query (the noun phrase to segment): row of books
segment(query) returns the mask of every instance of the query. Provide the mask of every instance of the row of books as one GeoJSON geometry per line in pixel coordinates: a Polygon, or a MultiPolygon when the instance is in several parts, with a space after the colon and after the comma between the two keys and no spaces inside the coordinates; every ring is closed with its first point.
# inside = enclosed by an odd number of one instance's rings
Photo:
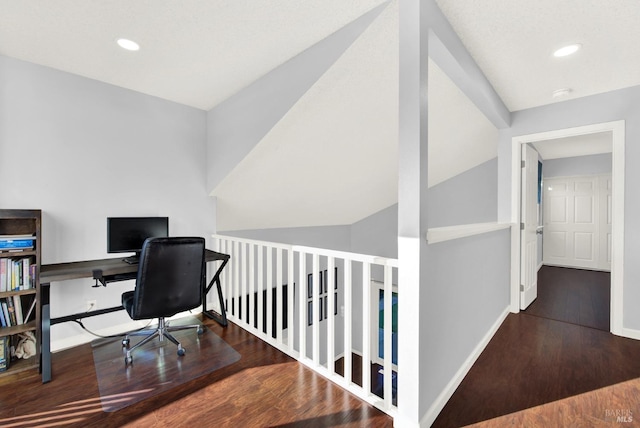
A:
{"type": "Polygon", "coordinates": [[[35,237],[31,235],[0,235],[0,250],[5,251],[13,251],[33,249],[35,237]]]}
{"type": "Polygon", "coordinates": [[[0,300],[0,305],[1,309],[0,314],[0,325],[3,327],[9,327],[24,324],[30,319],[34,317],[36,300],[37,299],[33,298],[26,313],[24,312],[21,298],[18,294],[14,296],[8,297],[0,300]]]}
{"type": "Polygon", "coordinates": [[[23,290],[34,288],[35,284],[36,270],[36,265],[32,263],[32,259],[29,257],[25,257],[17,259],[4,258],[0,259],[0,292],[23,290]]]}

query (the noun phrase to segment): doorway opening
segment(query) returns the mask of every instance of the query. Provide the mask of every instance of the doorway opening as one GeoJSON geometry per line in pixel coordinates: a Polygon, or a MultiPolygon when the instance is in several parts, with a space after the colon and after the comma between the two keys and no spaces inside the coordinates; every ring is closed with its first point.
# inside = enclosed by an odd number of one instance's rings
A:
{"type": "MultiPolygon", "coordinates": [[[[610,254],[611,272],[609,328],[612,333],[622,335],[623,304],[622,293],[623,264],[624,208],[624,121],[618,121],[599,124],[514,137],[512,151],[512,216],[514,223],[521,223],[522,210],[520,205],[522,193],[527,190],[521,190],[521,151],[524,146],[530,143],[534,145],[551,140],[555,140],[601,133],[611,133],[611,206],[610,213],[611,223],[610,254]]],[[[512,312],[517,312],[522,309],[520,305],[520,296],[524,288],[521,284],[521,261],[519,257],[512,257],[512,291],[511,308],[512,312]]],[[[521,239],[520,234],[514,234],[513,242],[515,248],[521,248],[521,239]]]]}

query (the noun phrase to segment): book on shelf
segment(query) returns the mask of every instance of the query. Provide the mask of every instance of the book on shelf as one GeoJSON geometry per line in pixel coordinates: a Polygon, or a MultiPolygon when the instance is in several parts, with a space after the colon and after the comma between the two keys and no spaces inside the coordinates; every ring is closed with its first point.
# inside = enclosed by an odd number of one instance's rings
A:
{"type": "Polygon", "coordinates": [[[37,264],[32,263],[31,262],[29,266],[30,272],[30,276],[29,274],[30,282],[30,288],[36,288],[36,274],[37,264]]]}
{"type": "Polygon", "coordinates": [[[35,240],[36,238],[34,235],[30,234],[2,234],[4,235],[0,235],[0,241],[7,240],[35,240]]]}
{"type": "Polygon", "coordinates": [[[4,292],[8,291],[7,284],[7,276],[8,262],[10,259],[3,258],[1,259],[0,260],[0,292],[4,292]]]}
{"type": "Polygon", "coordinates": [[[9,337],[0,337],[0,372],[8,369],[10,361],[9,344],[9,337]]]}
{"type": "Polygon", "coordinates": [[[17,325],[17,320],[13,300],[11,297],[6,299],[6,302],[8,313],[11,323],[12,327],[17,325]]]}
{"type": "Polygon", "coordinates": [[[8,327],[8,326],[5,320],[4,311],[2,310],[1,303],[0,306],[0,325],[3,327],[8,327]]]}
{"type": "Polygon", "coordinates": [[[11,327],[12,325],[11,320],[9,315],[8,306],[6,302],[7,301],[2,301],[0,304],[2,307],[3,312],[7,326],[7,327],[11,327]]]}
{"type": "Polygon", "coordinates": [[[24,323],[22,307],[21,299],[20,295],[14,295],[13,298],[14,307],[16,318],[16,323],[17,325],[21,325],[24,323]]]}

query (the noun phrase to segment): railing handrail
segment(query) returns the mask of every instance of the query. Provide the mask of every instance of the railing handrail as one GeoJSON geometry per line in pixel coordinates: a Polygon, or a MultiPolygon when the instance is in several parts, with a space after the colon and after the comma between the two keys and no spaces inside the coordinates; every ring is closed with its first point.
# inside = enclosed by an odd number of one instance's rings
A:
{"type": "Polygon", "coordinates": [[[481,223],[457,225],[433,228],[428,229],[426,236],[427,244],[434,244],[451,240],[469,237],[481,234],[488,233],[517,226],[515,223],[501,222],[487,222],[485,223],[481,223]]]}
{"type": "Polygon", "coordinates": [[[358,262],[362,262],[393,267],[398,267],[398,260],[396,259],[338,250],[325,249],[316,247],[278,243],[237,237],[229,235],[213,234],[213,238],[232,240],[243,243],[255,245],[259,245],[297,252],[311,253],[319,255],[345,259],[358,262]]]}

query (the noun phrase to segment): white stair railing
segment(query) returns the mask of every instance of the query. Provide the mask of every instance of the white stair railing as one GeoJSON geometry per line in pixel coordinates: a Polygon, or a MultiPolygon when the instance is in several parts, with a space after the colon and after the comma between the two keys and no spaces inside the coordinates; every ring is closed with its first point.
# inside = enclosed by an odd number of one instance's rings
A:
{"type": "Polygon", "coordinates": [[[393,301],[392,296],[399,291],[394,284],[398,267],[398,260],[353,253],[246,239],[213,234],[215,251],[231,255],[228,266],[221,274],[222,290],[229,320],[385,412],[393,416],[397,408],[396,381],[393,377],[400,371],[393,360],[397,358],[393,344],[393,301]],[[383,290],[383,329],[379,330],[380,314],[378,296],[379,290],[383,290]],[[383,285],[373,287],[374,282],[383,285]]]}

